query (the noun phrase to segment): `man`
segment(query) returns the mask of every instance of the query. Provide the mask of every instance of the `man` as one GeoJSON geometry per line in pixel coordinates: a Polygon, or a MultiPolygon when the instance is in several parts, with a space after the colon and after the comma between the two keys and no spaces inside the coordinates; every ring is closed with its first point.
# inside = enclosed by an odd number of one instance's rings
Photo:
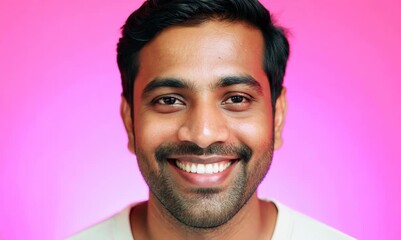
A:
{"type": "Polygon", "coordinates": [[[71,239],[293,239],[352,239],[344,234],[293,211],[276,202],[258,199],[256,189],[268,171],[272,160],[273,151],[282,145],[281,137],[287,106],[285,89],[282,85],[289,52],[289,44],[281,29],[272,23],[269,12],[256,0],[151,0],[146,2],[126,20],[117,49],[117,58],[123,85],[123,95],[121,105],[121,114],[128,136],[128,147],[137,157],[138,164],[150,190],[149,201],[132,205],[109,219],[77,235],[71,239]]]}

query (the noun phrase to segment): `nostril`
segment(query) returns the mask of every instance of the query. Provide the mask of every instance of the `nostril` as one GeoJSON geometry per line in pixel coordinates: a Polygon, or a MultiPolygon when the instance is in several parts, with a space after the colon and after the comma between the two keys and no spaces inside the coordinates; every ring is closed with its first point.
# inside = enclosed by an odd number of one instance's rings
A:
{"type": "Polygon", "coordinates": [[[205,148],[214,143],[219,142],[227,142],[229,135],[229,131],[227,123],[223,117],[219,113],[208,111],[202,111],[199,108],[196,112],[192,111],[188,113],[188,117],[187,119],[178,130],[178,139],[181,141],[187,141],[192,142],[201,147],[205,148]]]}
{"type": "Polygon", "coordinates": [[[185,141],[190,142],[191,142],[202,148],[206,148],[214,143],[220,142],[218,143],[226,142],[228,139],[228,133],[220,130],[216,130],[204,129],[201,131],[191,131],[187,129],[189,128],[182,128],[181,130],[180,128],[178,135],[178,139],[183,142],[185,141]]]}

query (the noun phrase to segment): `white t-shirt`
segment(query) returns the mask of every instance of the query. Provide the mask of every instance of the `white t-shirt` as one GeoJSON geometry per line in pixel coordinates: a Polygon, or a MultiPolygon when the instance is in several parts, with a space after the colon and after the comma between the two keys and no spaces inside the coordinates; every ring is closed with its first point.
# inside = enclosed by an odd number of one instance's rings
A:
{"type": "MultiPolygon", "coordinates": [[[[273,202],[278,210],[276,225],[273,234],[272,240],[349,240],[354,239],[326,225],[293,210],[275,201],[273,202]]],[[[126,208],[120,212],[109,218],[67,239],[68,240],[133,240],[129,218],[130,210],[135,204],[126,208]]]]}

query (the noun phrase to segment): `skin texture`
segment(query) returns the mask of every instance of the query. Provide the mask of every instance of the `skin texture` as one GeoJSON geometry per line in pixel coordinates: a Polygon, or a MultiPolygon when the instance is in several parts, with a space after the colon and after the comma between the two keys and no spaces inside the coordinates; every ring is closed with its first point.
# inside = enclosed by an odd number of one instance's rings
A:
{"type": "Polygon", "coordinates": [[[122,98],[121,113],[128,135],[130,150],[137,155],[138,164],[150,190],[149,201],[141,204],[134,208],[131,213],[131,223],[135,239],[216,239],[268,239],[272,236],[277,214],[274,204],[257,199],[256,189],[270,167],[273,150],[279,148],[282,143],[281,135],[286,111],[285,88],[276,102],[276,112],[273,116],[270,91],[267,77],[263,69],[263,38],[260,31],[244,23],[238,22],[210,21],[196,26],[177,26],[166,29],[141,50],[139,72],[135,81],[133,114],[131,119],[131,109],[126,100],[122,98]],[[214,161],[233,161],[227,176],[216,182],[206,180],[206,184],[198,184],[185,179],[171,159],[177,159],[200,162],[209,161],[212,157],[214,161]],[[177,146],[171,154],[159,159],[157,154],[160,149],[172,149],[165,146],[177,146]],[[196,146],[205,153],[200,155],[182,150],[184,146],[196,146]],[[241,148],[250,149],[251,154],[248,159],[239,153],[241,148]],[[227,78],[236,80],[227,85],[227,78]]]}

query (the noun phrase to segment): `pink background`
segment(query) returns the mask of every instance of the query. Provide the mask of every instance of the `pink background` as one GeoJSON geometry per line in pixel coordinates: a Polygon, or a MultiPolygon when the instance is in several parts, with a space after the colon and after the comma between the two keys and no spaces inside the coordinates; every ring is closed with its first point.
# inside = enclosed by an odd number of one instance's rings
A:
{"type": "MultiPolygon", "coordinates": [[[[0,1],[0,239],[60,239],[100,220],[119,210],[131,202],[146,199],[147,188],[138,171],[135,159],[126,148],[127,141],[119,115],[120,81],[115,59],[115,50],[120,27],[130,12],[140,5],[139,1],[85,0],[56,1],[44,0],[0,1]]],[[[267,4],[280,22],[291,30],[292,53],[285,82],[288,88],[289,110],[284,134],[285,140],[283,148],[276,153],[271,171],[259,190],[259,196],[272,198],[322,221],[360,239],[401,239],[400,217],[401,213],[401,145],[401,81],[401,25],[399,0],[339,0],[335,1],[295,0],[270,0],[267,4]]]]}

